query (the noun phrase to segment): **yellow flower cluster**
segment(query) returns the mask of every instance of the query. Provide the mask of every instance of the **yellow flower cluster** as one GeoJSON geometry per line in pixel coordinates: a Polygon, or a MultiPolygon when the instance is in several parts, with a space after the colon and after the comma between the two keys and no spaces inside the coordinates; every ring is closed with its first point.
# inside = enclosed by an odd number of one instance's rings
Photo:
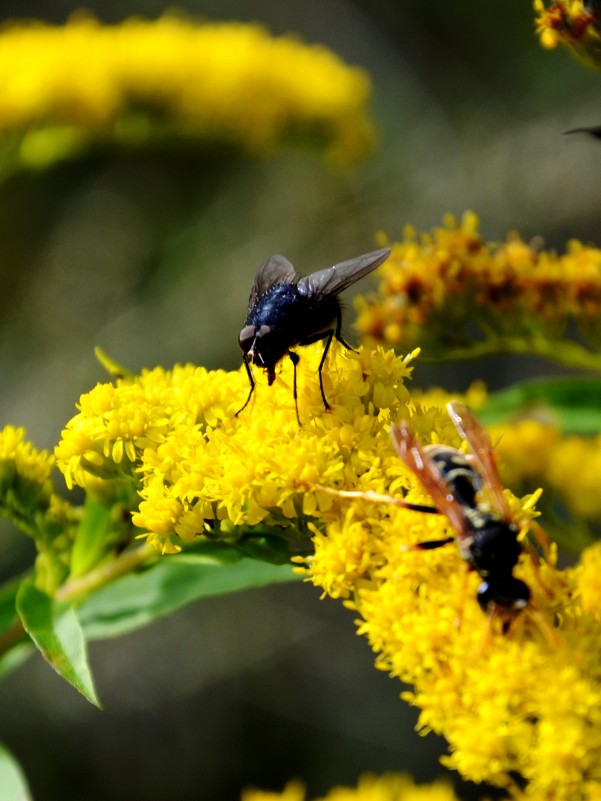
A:
{"type": "Polygon", "coordinates": [[[582,61],[592,67],[601,68],[601,29],[600,25],[601,11],[598,3],[587,0],[555,0],[546,7],[543,0],[534,0],[534,7],[537,15],[536,22],[541,45],[548,49],[553,49],[560,43],[565,45],[582,61]]]}
{"type": "Polygon", "coordinates": [[[16,149],[22,162],[43,165],[95,141],[121,141],[132,144],[172,135],[228,143],[259,155],[283,144],[299,142],[319,147],[335,159],[350,161],[362,156],[371,145],[372,127],[365,108],[370,92],[369,78],[361,69],[348,66],[324,47],[305,45],[293,36],[272,37],[259,25],[236,23],[198,23],[169,13],[154,22],[135,18],[113,26],[104,25],[81,13],[61,27],[31,21],[6,24],[0,33],[0,135],[16,149]]]}
{"type": "Polygon", "coordinates": [[[513,488],[541,486],[549,490],[552,496],[561,500],[574,516],[594,521],[601,520],[601,498],[598,478],[601,474],[601,435],[592,436],[562,435],[558,427],[550,422],[532,418],[526,418],[507,425],[494,426],[489,429],[494,442],[498,442],[497,452],[504,481],[513,488]]]}
{"type": "Polygon", "coordinates": [[[244,369],[231,373],[181,365],[168,372],[158,368],[143,373],[141,377],[100,385],[80,399],[80,412],[68,425],[56,450],[57,461],[69,484],[87,487],[98,479],[124,478],[139,481],[142,499],[133,524],[149,534],[150,541],[163,551],[179,550],[179,540],[189,540],[207,531],[207,525],[251,526],[263,523],[287,527],[316,511],[315,505],[304,509],[294,482],[298,480],[354,483],[358,476],[377,477],[383,485],[386,465],[374,456],[383,440],[388,460],[394,460],[385,426],[409,398],[402,380],[410,374],[409,360],[396,357],[390,350],[364,350],[358,355],[335,348],[324,372],[327,396],[334,409],[330,415],[324,411],[316,372],[323,349],[320,344],[303,349],[299,371],[299,413],[303,424],[300,428],[296,419],[292,387],[291,363],[287,360],[272,388],[259,384],[252,403],[236,418],[248,392],[248,381],[244,369]]]}
{"type": "MultiPolygon", "coordinates": [[[[437,782],[427,785],[416,785],[409,776],[390,774],[381,776],[364,775],[359,779],[357,787],[335,787],[324,796],[314,801],[457,801],[457,797],[451,786],[443,782],[437,782]]],[[[242,795],[242,801],[305,801],[306,796],[304,789],[300,783],[291,781],[281,793],[256,790],[247,790],[242,795]]]]}
{"type": "Polygon", "coordinates": [[[32,444],[25,440],[25,430],[21,427],[17,428],[8,425],[0,433],[0,482],[4,489],[10,482],[15,474],[22,480],[33,486],[37,486],[40,493],[47,493],[54,460],[50,453],[35,449],[32,444]]]}
{"type": "Polygon", "coordinates": [[[593,615],[597,621],[601,621],[601,582],[599,577],[601,576],[601,544],[597,543],[586,550],[581,558],[580,569],[577,575],[577,579],[578,583],[577,592],[581,599],[583,609],[589,614],[593,615]]]}
{"type": "Polygon", "coordinates": [[[24,429],[7,426],[0,433],[0,515],[9,518],[17,529],[34,539],[38,553],[36,561],[36,576],[39,588],[52,592],[67,573],[75,522],[74,510],[68,502],[55,493],[51,475],[55,460],[49,452],[35,449],[25,438],[24,429]]]}
{"type": "MultiPolygon", "coordinates": [[[[599,592],[598,573],[589,566],[583,578],[578,570],[558,572],[550,562],[537,565],[524,557],[515,573],[532,589],[532,604],[513,621],[508,632],[489,626],[474,598],[480,577],[467,573],[457,547],[452,545],[429,551],[410,549],[414,543],[442,539],[450,533],[444,518],[384,505],[376,510],[364,499],[341,501],[323,517],[332,520],[315,542],[315,555],[309,562],[309,579],[335,597],[348,597],[347,605],[359,612],[359,633],[367,636],[377,656],[377,666],[414,687],[402,697],[421,708],[419,727],[425,733],[432,730],[445,736],[452,751],[444,762],[467,779],[509,787],[517,774],[528,784],[527,798],[563,799],[591,799],[601,792],[601,681],[597,656],[601,641],[597,611],[587,611],[599,592]],[[550,627],[561,622],[558,634],[550,627]],[[573,599],[581,595],[582,605],[573,599]]],[[[521,505],[512,500],[515,515],[527,527],[528,501],[521,505]]],[[[411,490],[406,498],[418,503],[428,502],[421,492],[411,490]]]]}
{"type": "MultiPolygon", "coordinates": [[[[285,359],[271,388],[260,375],[252,403],[236,417],[249,392],[245,372],[208,371],[188,364],[168,372],[159,368],[97,387],[81,399],[80,413],[68,424],[55,454],[68,482],[83,485],[118,477],[137,482],[142,500],[132,520],[159,550],[173,553],[198,534],[233,544],[254,532],[272,532],[308,546],[312,534],[312,551],[299,568],[308,580],[358,611],[360,633],[368,637],[380,667],[414,687],[405,697],[421,708],[420,729],[443,733],[451,747],[447,763],[469,779],[509,786],[517,774],[526,782],[528,798],[544,797],[547,801],[590,800],[601,791],[601,676],[597,667],[601,636],[596,613],[590,611],[594,578],[590,567],[558,572],[552,555],[540,563],[525,549],[515,572],[531,589],[532,601],[507,627],[500,618],[488,623],[475,598],[479,576],[468,572],[456,543],[428,551],[413,546],[454,534],[446,518],[360,497],[342,498],[316,486],[394,494],[417,504],[431,503],[417,479],[398,458],[388,432],[391,423],[410,418],[412,428],[423,443],[438,442],[461,448],[461,438],[440,403],[449,398],[411,398],[403,382],[411,373],[410,360],[380,348],[351,352],[333,346],[324,371],[325,390],[333,410],[324,411],[317,374],[322,345],[303,347],[298,371],[300,426],[297,421],[292,393],[292,365],[285,359]]],[[[525,534],[531,524],[533,497],[521,501],[506,493],[515,520],[525,534]]]]}
{"type": "Polygon", "coordinates": [[[567,322],[573,320],[592,349],[599,351],[601,336],[601,250],[570,241],[565,255],[539,250],[513,234],[502,244],[485,243],[478,231],[479,220],[474,213],[466,213],[459,224],[449,215],[443,227],[421,237],[411,228],[406,228],[404,242],[391,244],[392,254],[379,271],[381,281],[377,295],[358,299],[360,313],[357,325],[360,332],[371,340],[412,348],[418,341],[427,356],[453,355],[454,351],[530,350],[561,358],[560,338],[567,322]]]}

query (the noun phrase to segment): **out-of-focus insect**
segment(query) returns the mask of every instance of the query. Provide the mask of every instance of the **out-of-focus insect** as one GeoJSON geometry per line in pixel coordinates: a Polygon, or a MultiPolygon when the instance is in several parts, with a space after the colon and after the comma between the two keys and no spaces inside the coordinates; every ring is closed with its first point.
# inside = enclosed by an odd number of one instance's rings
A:
{"type": "Polygon", "coordinates": [[[293,389],[296,411],[298,419],[296,368],[300,357],[290,348],[307,345],[322,340],[326,340],[318,370],[321,395],[325,408],[330,408],[325,396],[322,378],[322,370],[332,339],[336,339],[347,349],[352,349],[341,335],[342,314],[338,294],[375,269],[389,257],[390,249],[384,248],[332,266],[303,277],[298,276],[293,266],[285,257],[278,255],[271,257],[257,272],[251,289],[248,311],[244,326],[239,335],[239,341],[250,384],[250,390],[247,400],[237,414],[243,411],[250,401],[256,384],[249,364],[257,365],[267,371],[268,385],[272,385],[275,379],[275,366],[288,353],[294,367],[294,382],[293,389]]]}
{"type": "Polygon", "coordinates": [[[601,139],[601,126],[593,126],[589,127],[580,127],[568,130],[564,132],[565,135],[576,134],[584,133],[594,138],[601,139]]]}
{"type": "MultiPolygon", "coordinates": [[[[478,605],[491,617],[500,612],[507,621],[529,605],[531,593],[526,583],[512,574],[524,549],[519,539],[519,528],[512,518],[497,470],[490,438],[472,411],[462,403],[452,402],[447,405],[448,414],[471,450],[469,455],[446,445],[421,446],[409,424],[405,422],[392,427],[391,434],[397,453],[432,498],[433,506],[414,504],[393,496],[373,492],[339,491],[318,485],[309,485],[335,495],[389,503],[422,513],[438,513],[446,516],[456,534],[439,540],[423,542],[411,547],[423,550],[435,549],[456,541],[469,569],[478,573],[482,580],[477,592],[478,605]],[[485,490],[491,503],[490,507],[477,499],[480,490],[485,490]]],[[[553,631],[537,612],[531,609],[531,613],[550,640],[557,641],[553,631]]],[[[540,529],[536,532],[542,544],[546,544],[544,533],[540,529]]]]}

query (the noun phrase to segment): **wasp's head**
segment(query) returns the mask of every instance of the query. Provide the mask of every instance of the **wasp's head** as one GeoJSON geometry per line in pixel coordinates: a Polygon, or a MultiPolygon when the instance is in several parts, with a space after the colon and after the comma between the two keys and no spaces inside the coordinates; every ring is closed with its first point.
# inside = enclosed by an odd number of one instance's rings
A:
{"type": "Polygon", "coordinates": [[[488,614],[497,606],[507,612],[516,614],[527,606],[531,595],[530,590],[526,584],[521,580],[510,575],[502,578],[496,577],[490,577],[480,585],[477,596],[480,607],[488,614]]]}

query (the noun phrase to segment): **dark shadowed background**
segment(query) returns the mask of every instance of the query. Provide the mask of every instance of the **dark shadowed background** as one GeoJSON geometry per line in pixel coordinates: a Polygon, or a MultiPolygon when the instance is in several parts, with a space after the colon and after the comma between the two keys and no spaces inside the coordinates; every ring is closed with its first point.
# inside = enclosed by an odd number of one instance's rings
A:
{"type": "MultiPolygon", "coordinates": [[[[237,368],[241,360],[237,341],[254,272],[267,257],[280,251],[304,273],[373,249],[378,229],[398,239],[408,221],[422,231],[440,224],[444,213],[478,212],[486,238],[501,240],[511,228],[561,250],[571,236],[600,245],[601,144],[583,137],[561,135],[568,128],[601,123],[601,76],[580,66],[563,52],[545,53],[535,39],[531,4],[522,0],[456,0],[452,3],[330,0],[190,0],[178,6],[210,19],[262,21],[275,34],[295,31],[308,42],[322,42],[348,61],[368,68],[374,84],[373,110],[381,140],[375,155],[351,171],[334,171],[310,153],[284,152],[265,161],[217,161],[196,155],[102,157],[62,165],[42,175],[16,175],[0,194],[0,375],[0,422],[23,425],[38,447],[53,447],[79,396],[107,376],[92,354],[95,344],[132,369],[192,361],[211,367],[237,368]]],[[[0,739],[20,758],[38,801],[204,800],[234,801],[248,784],[278,789],[292,776],[306,780],[311,797],[368,771],[408,771],[424,781],[445,773],[436,760],[445,743],[413,733],[417,714],[397,699],[402,686],[373,668],[373,653],[355,634],[352,614],[307,585],[289,585],[203,602],[132,636],[91,645],[91,659],[105,711],[94,710],[35,656],[0,686],[0,739]]],[[[541,369],[536,362],[498,357],[484,365],[417,366],[414,382],[460,390],[484,374],[493,389],[541,369]]],[[[100,19],[112,23],[135,13],[155,18],[167,5],[153,0],[85,3],[100,19]]],[[[4,527],[0,541],[0,569],[7,576],[32,557],[24,543],[4,527]]],[[[61,23],[75,7],[71,2],[20,0],[18,14],[61,23]]],[[[0,3],[0,18],[14,17],[16,4],[0,3]]],[[[347,332],[354,315],[347,303],[347,332]]]]}

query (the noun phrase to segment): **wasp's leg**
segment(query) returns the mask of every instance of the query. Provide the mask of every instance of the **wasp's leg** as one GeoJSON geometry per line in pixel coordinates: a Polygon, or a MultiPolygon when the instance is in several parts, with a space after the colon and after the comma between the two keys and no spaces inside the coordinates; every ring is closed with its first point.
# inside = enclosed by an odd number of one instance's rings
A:
{"type": "MultiPolygon", "coordinates": [[[[370,490],[363,491],[349,490],[339,490],[315,483],[298,480],[295,483],[296,486],[308,489],[316,489],[328,494],[338,497],[351,499],[356,498],[376,503],[389,503],[413,511],[429,514],[439,514],[438,510],[433,506],[417,504],[407,502],[400,498],[391,495],[380,493],[370,490]]],[[[441,540],[441,544],[447,544],[441,540]]]]}

